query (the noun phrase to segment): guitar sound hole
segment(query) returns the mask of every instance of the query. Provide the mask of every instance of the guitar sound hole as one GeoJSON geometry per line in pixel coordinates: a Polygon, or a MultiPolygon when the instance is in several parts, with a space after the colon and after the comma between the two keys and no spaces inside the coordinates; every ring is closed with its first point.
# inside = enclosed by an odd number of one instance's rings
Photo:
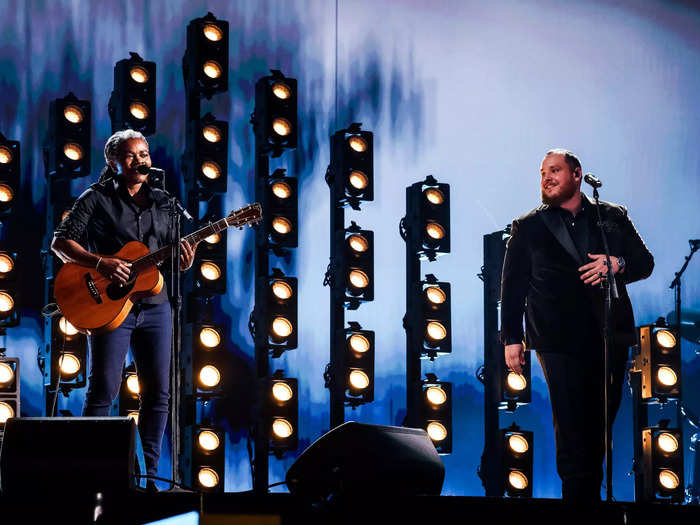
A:
{"type": "Polygon", "coordinates": [[[107,295],[110,300],[117,300],[121,299],[127,295],[133,289],[136,279],[132,278],[121,286],[117,284],[113,283],[108,285],[106,291],[107,295]]]}

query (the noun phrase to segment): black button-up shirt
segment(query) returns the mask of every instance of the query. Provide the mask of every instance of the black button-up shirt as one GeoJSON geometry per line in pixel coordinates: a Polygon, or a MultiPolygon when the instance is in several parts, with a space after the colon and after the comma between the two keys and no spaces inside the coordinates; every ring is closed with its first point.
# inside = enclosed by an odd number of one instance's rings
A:
{"type": "Polygon", "coordinates": [[[592,261],[587,255],[590,251],[591,242],[590,237],[592,214],[592,210],[585,197],[581,197],[581,208],[575,216],[568,210],[561,208],[557,208],[580,255],[585,264],[592,261]]]}
{"type": "MultiPolygon", "coordinates": [[[[67,217],[60,223],[55,232],[56,238],[75,240],[90,252],[106,256],[112,255],[119,251],[128,241],[138,241],[146,245],[151,252],[174,242],[170,226],[169,201],[166,192],[145,184],[149,206],[143,209],[136,204],[124,185],[115,178],[110,179],[91,185],[76,201],[67,217]]],[[[159,304],[168,300],[165,286],[158,295],[141,299],[136,302],[146,304],[159,304]]]]}

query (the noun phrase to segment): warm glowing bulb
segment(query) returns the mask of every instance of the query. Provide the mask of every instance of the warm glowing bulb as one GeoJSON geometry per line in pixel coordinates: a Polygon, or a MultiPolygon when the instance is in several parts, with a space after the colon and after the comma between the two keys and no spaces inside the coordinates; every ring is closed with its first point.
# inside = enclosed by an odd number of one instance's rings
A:
{"type": "Polygon", "coordinates": [[[658,435],[657,440],[657,444],[661,450],[667,453],[672,453],[677,451],[679,445],[677,439],[671,433],[663,432],[658,435]]]}
{"type": "Polygon", "coordinates": [[[224,37],[223,32],[217,25],[213,24],[206,24],[203,29],[203,33],[207,39],[214,42],[219,41],[224,37]]]}
{"type": "Polygon", "coordinates": [[[0,164],[6,164],[10,163],[13,157],[11,150],[8,147],[4,146],[0,146],[0,164]]]}
{"type": "Polygon", "coordinates": [[[209,327],[204,327],[200,332],[199,338],[201,343],[208,348],[214,348],[220,344],[221,339],[220,335],[216,329],[209,327]]]}
{"type": "Polygon", "coordinates": [[[447,331],[445,327],[440,323],[435,321],[430,321],[426,328],[426,332],[428,339],[435,341],[439,341],[444,339],[447,335],[447,331]]]}
{"type": "Polygon", "coordinates": [[[5,184],[0,184],[0,202],[8,202],[12,200],[14,196],[14,193],[11,187],[5,184]]]}
{"type": "Polygon", "coordinates": [[[66,318],[62,316],[59,320],[59,329],[64,335],[70,336],[77,335],[78,331],[66,318]]]}
{"type": "Polygon", "coordinates": [[[218,485],[219,481],[219,477],[217,473],[211,468],[206,467],[200,469],[198,473],[198,480],[201,486],[208,488],[212,488],[218,485]]]}
{"type": "Polygon", "coordinates": [[[664,348],[669,349],[675,347],[676,343],[676,339],[670,331],[666,330],[660,330],[655,333],[656,339],[658,344],[664,348]]]}
{"type": "Polygon", "coordinates": [[[358,234],[353,234],[348,237],[347,241],[351,249],[357,253],[361,253],[367,251],[369,247],[369,243],[367,239],[363,236],[358,234]]]}
{"type": "Polygon", "coordinates": [[[430,386],[426,391],[426,396],[429,402],[434,405],[440,405],[444,404],[447,400],[447,395],[445,391],[441,387],[435,386],[430,386]]]}
{"type": "Polygon", "coordinates": [[[279,280],[275,280],[272,285],[272,291],[275,296],[281,300],[287,300],[292,297],[293,292],[291,286],[287,283],[283,281],[279,280]]]}
{"type": "Polygon", "coordinates": [[[15,414],[12,406],[5,402],[0,401],[0,424],[5,424],[9,418],[13,418],[15,414]]]}
{"type": "Polygon", "coordinates": [[[349,182],[352,188],[357,190],[361,190],[365,189],[368,185],[369,180],[367,176],[362,172],[358,170],[352,170],[349,175],[349,182]]]}
{"type": "Polygon", "coordinates": [[[369,284],[369,278],[366,273],[359,270],[351,270],[349,276],[349,280],[351,285],[355,288],[361,289],[367,287],[369,284]]]}
{"type": "Polygon", "coordinates": [[[428,188],[424,193],[426,198],[431,204],[436,205],[442,204],[444,201],[444,194],[440,190],[433,188],[428,188]]]}
{"type": "Polygon", "coordinates": [[[74,105],[69,105],[64,108],[63,114],[66,120],[74,124],[80,123],[84,119],[83,113],[81,109],[74,105]]]}
{"type": "Polygon", "coordinates": [[[200,268],[200,272],[203,277],[208,280],[215,280],[221,278],[221,270],[218,265],[212,262],[203,262],[200,268]]]}
{"type": "Polygon", "coordinates": [[[349,343],[351,348],[356,352],[360,353],[364,353],[370,349],[370,343],[368,339],[364,336],[359,334],[353,334],[349,339],[349,343]]]}
{"type": "Polygon", "coordinates": [[[659,474],[659,482],[665,489],[670,490],[675,490],[678,486],[680,482],[679,477],[673,472],[664,468],[659,474]]]}
{"type": "Polygon", "coordinates": [[[8,312],[12,310],[14,306],[14,301],[11,295],[6,292],[0,292],[0,312],[8,312]]]}
{"type": "Polygon", "coordinates": [[[137,411],[130,411],[127,413],[127,417],[131,419],[135,422],[136,425],[138,425],[139,417],[139,412],[137,411]]]}
{"type": "Polygon", "coordinates": [[[273,320],[272,327],[273,334],[280,338],[286,338],[290,336],[293,330],[293,325],[286,318],[282,317],[277,317],[273,320]]]}
{"type": "Polygon", "coordinates": [[[205,450],[210,452],[216,450],[220,444],[220,440],[218,436],[215,432],[208,430],[202,430],[198,435],[198,443],[201,448],[205,450]]]}
{"type": "Polygon", "coordinates": [[[508,445],[511,450],[517,454],[522,454],[526,452],[529,448],[529,444],[526,438],[518,434],[514,434],[508,437],[508,445]]]}
{"type": "Polygon", "coordinates": [[[0,362],[0,386],[5,386],[13,382],[14,376],[14,370],[9,364],[4,362],[0,362]]]}
{"type": "Polygon", "coordinates": [[[8,255],[0,252],[0,274],[6,274],[10,272],[14,269],[14,263],[13,258],[8,255]]]}
{"type": "Polygon", "coordinates": [[[134,102],[130,104],[129,109],[130,112],[133,117],[139,120],[143,120],[147,118],[150,112],[148,108],[145,104],[138,102],[134,102]]]}
{"type": "Polygon", "coordinates": [[[349,380],[350,384],[354,389],[359,390],[363,390],[369,386],[370,382],[368,375],[364,371],[358,370],[352,370],[349,375],[349,380]]]}
{"type": "Polygon", "coordinates": [[[286,119],[280,117],[273,119],[272,128],[276,134],[282,136],[286,136],[290,134],[292,130],[292,126],[290,122],[286,119]]]}
{"type": "Polygon", "coordinates": [[[441,424],[434,421],[429,423],[426,430],[430,438],[434,441],[438,442],[444,440],[447,436],[447,429],[441,424]]]}
{"type": "Polygon", "coordinates": [[[81,368],[81,364],[79,359],[75,355],[71,354],[64,354],[59,357],[58,365],[62,374],[66,376],[72,376],[78,373],[81,368]]]}
{"type": "Polygon", "coordinates": [[[293,432],[293,428],[290,422],[285,419],[281,418],[274,419],[272,426],[272,431],[277,437],[281,439],[285,439],[291,436],[293,432]]]}
{"type": "Polygon", "coordinates": [[[509,388],[515,391],[521,391],[525,389],[527,385],[527,381],[523,375],[510,371],[507,377],[507,383],[509,388]]]}
{"type": "Polygon", "coordinates": [[[509,484],[515,489],[518,490],[522,490],[526,489],[529,483],[526,475],[519,471],[516,470],[509,472],[508,479],[509,484]]]}
{"type": "Polygon", "coordinates": [[[274,230],[278,233],[283,235],[288,233],[292,230],[292,225],[290,221],[283,217],[275,217],[272,222],[272,226],[274,230]]]}
{"type": "Polygon", "coordinates": [[[672,386],[676,384],[677,380],[677,376],[675,372],[671,368],[666,366],[663,366],[658,369],[657,376],[658,380],[662,385],[667,386],[672,386]]]}
{"type": "Polygon", "coordinates": [[[221,140],[222,136],[221,130],[217,126],[211,125],[207,125],[203,127],[202,132],[203,137],[209,142],[213,143],[217,143],[221,140]]]}
{"type": "Polygon", "coordinates": [[[207,161],[202,164],[201,170],[203,175],[208,179],[213,180],[218,179],[221,175],[221,170],[220,166],[216,163],[211,161],[207,161]]]}
{"type": "Polygon", "coordinates": [[[210,60],[204,63],[203,67],[203,71],[206,76],[212,79],[220,78],[222,71],[221,66],[215,61],[210,60]]]}
{"type": "Polygon", "coordinates": [[[221,238],[219,234],[215,233],[203,239],[209,244],[215,244],[219,242],[221,238]]]}
{"type": "Polygon", "coordinates": [[[80,160],[83,156],[83,150],[81,146],[76,143],[71,142],[65,144],[63,150],[64,154],[69,160],[74,161],[80,160]]]}
{"type": "Polygon", "coordinates": [[[367,147],[367,143],[362,137],[358,136],[351,136],[348,140],[349,145],[354,151],[358,152],[362,152],[366,151],[367,147]]]}
{"type": "Polygon", "coordinates": [[[199,380],[201,384],[205,387],[212,388],[218,385],[221,379],[221,375],[219,371],[215,366],[211,365],[205,365],[200,371],[199,376],[199,380]]]}
{"type": "Polygon", "coordinates": [[[445,231],[443,227],[439,224],[435,222],[429,222],[426,226],[426,232],[428,236],[432,239],[437,240],[442,239],[445,235],[445,231]]]}
{"type": "Polygon", "coordinates": [[[277,400],[281,402],[286,402],[290,400],[293,396],[293,391],[291,387],[287,383],[281,382],[275,382],[272,387],[272,391],[273,397],[277,400]]]}
{"type": "Polygon", "coordinates": [[[273,93],[276,97],[280,99],[285,100],[290,98],[292,94],[291,90],[287,84],[280,82],[274,82],[271,87],[273,93]]]}
{"type": "Polygon", "coordinates": [[[135,395],[140,394],[140,386],[137,374],[129,374],[126,380],[126,384],[128,391],[135,395]]]}
{"type": "Polygon", "coordinates": [[[280,199],[285,199],[290,197],[292,192],[291,186],[285,182],[277,181],[272,186],[272,191],[275,196],[280,199]]]}
{"type": "Polygon", "coordinates": [[[425,295],[429,302],[436,305],[444,303],[446,300],[446,293],[440,288],[435,286],[431,286],[425,289],[425,295]]]}
{"type": "Polygon", "coordinates": [[[130,77],[137,83],[141,84],[146,83],[149,79],[149,75],[146,69],[140,66],[133,66],[130,71],[130,77]]]}

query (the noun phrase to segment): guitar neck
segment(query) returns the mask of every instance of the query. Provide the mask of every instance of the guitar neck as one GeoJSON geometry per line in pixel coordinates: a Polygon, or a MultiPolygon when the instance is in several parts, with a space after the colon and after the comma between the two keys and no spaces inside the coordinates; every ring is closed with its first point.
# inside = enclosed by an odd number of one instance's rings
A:
{"type": "MultiPolygon", "coordinates": [[[[171,257],[176,248],[176,244],[170,244],[132,262],[132,272],[139,272],[147,268],[158,264],[171,257]]],[[[211,222],[206,226],[182,238],[180,241],[187,241],[191,246],[210,236],[228,228],[231,225],[227,222],[227,218],[223,218],[215,222],[211,222]]]]}

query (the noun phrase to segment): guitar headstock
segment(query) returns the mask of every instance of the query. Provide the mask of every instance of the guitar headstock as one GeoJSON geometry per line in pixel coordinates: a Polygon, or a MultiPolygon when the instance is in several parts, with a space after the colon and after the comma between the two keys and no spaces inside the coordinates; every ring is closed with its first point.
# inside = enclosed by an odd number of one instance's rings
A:
{"type": "Polygon", "coordinates": [[[251,226],[257,224],[262,218],[262,208],[260,204],[256,202],[229,213],[225,220],[228,226],[237,227],[241,227],[247,225],[251,226]]]}

